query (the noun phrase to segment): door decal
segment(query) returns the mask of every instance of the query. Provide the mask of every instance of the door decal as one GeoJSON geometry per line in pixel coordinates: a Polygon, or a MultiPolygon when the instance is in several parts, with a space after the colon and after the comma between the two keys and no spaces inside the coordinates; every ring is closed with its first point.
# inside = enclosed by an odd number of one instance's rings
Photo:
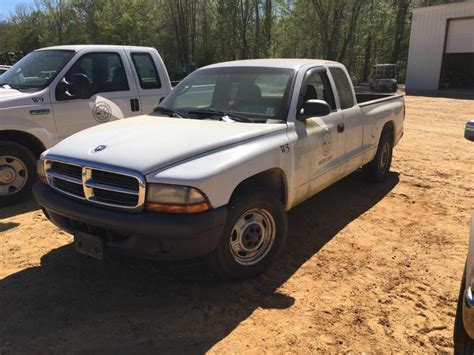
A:
{"type": "Polygon", "coordinates": [[[112,111],[110,107],[107,103],[96,103],[93,108],[93,115],[96,121],[100,123],[104,123],[109,121],[110,120],[112,115],[112,111]]]}
{"type": "Polygon", "coordinates": [[[332,138],[330,130],[326,128],[327,129],[324,129],[322,133],[321,142],[322,152],[324,156],[328,156],[330,154],[332,147],[332,138]]]}

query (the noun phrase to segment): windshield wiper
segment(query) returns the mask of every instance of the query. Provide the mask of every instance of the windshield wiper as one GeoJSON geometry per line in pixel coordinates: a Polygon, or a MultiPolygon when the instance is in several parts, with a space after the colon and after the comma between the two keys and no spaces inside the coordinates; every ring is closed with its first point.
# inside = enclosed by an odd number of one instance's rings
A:
{"type": "Polygon", "coordinates": [[[159,106],[155,108],[154,108],[153,112],[158,112],[169,115],[170,117],[187,118],[184,114],[178,112],[168,108],[159,106]]]}
{"type": "Polygon", "coordinates": [[[239,122],[243,122],[254,123],[256,122],[251,118],[232,113],[208,108],[209,109],[200,109],[194,110],[187,112],[190,114],[200,115],[217,116],[227,116],[239,122]]]}

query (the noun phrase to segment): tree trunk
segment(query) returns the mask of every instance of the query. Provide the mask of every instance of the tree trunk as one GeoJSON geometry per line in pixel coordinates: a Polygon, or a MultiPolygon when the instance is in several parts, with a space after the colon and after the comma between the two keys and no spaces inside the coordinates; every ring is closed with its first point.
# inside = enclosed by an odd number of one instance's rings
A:
{"type": "Polygon", "coordinates": [[[397,0],[395,3],[397,7],[396,26],[394,34],[394,39],[391,56],[390,58],[390,62],[395,64],[398,62],[400,54],[401,44],[405,31],[405,24],[407,15],[411,0],[397,0]]]}

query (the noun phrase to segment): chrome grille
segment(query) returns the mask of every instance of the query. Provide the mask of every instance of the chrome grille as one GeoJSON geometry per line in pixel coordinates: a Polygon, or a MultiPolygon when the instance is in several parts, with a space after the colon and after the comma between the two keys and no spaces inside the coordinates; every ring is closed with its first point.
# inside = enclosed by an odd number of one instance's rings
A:
{"type": "Polygon", "coordinates": [[[141,175],[133,171],[123,169],[109,168],[94,163],[78,161],[69,161],[47,158],[45,162],[46,173],[49,185],[56,190],[67,195],[94,203],[107,206],[132,210],[139,210],[143,208],[145,197],[145,180],[141,175]]]}

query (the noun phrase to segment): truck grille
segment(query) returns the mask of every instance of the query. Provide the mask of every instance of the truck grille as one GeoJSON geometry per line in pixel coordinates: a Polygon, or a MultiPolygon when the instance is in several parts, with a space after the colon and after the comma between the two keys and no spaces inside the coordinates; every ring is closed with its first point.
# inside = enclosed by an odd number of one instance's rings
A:
{"type": "Polygon", "coordinates": [[[145,180],[141,175],[132,171],[124,170],[114,170],[106,168],[87,162],[70,162],[59,160],[48,159],[45,161],[46,173],[49,185],[56,190],[69,196],[94,203],[111,207],[132,210],[139,210],[143,207],[145,199],[145,180]]]}

